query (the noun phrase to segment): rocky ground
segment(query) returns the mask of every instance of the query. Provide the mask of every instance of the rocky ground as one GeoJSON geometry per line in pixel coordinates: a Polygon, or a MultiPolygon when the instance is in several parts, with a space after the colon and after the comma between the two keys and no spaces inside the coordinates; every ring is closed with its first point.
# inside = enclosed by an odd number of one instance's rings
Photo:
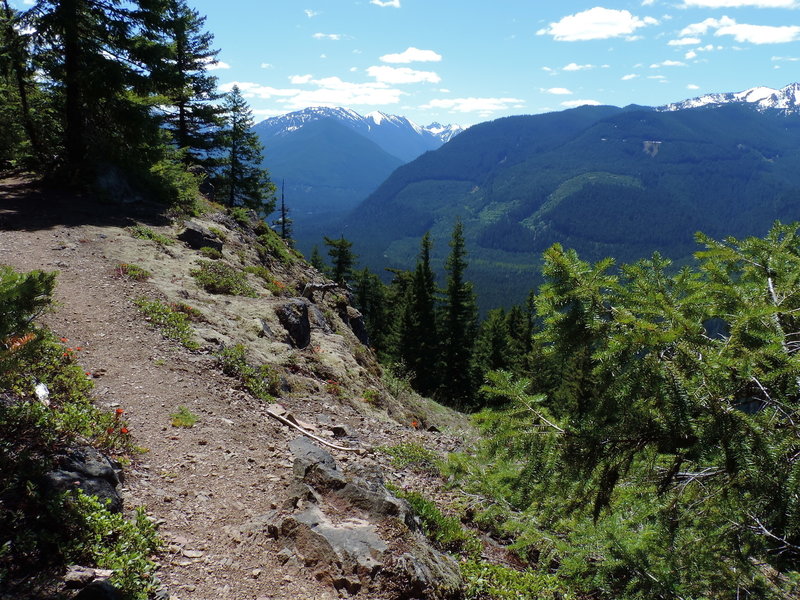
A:
{"type": "MultiPolygon", "coordinates": [[[[0,262],[21,270],[42,269],[59,271],[55,309],[42,320],[77,350],[78,360],[94,378],[96,403],[102,408],[123,410],[135,443],[143,449],[127,468],[122,493],[127,511],[142,504],[159,523],[166,546],[159,575],[172,599],[326,599],[359,592],[339,588],[307,559],[287,555],[284,542],[267,533],[264,521],[298,500],[290,442],[300,434],[267,414],[269,404],[248,394],[237,380],[222,374],[216,354],[222,344],[244,343],[254,361],[272,365],[281,375],[283,392],[275,401],[325,440],[362,449],[357,452],[328,449],[345,476],[375,469],[400,486],[415,485],[411,475],[394,470],[385,454],[371,451],[374,447],[413,441],[443,453],[455,448],[461,438],[462,419],[415,398],[413,405],[397,400],[382,382],[379,367],[342,320],[336,317],[335,305],[316,299],[324,322],[313,325],[309,346],[297,349],[282,328],[275,310],[291,300],[286,294],[276,295],[258,286],[259,298],[217,297],[200,289],[189,274],[199,254],[178,241],[168,247],[133,237],[128,228],[138,222],[173,238],[183,227],[158,217],[151,206],[100,204],[91,199],[40,191],[29,179],[0,180],[0,262]],[[185,302],[201,310],[207,319],[196,328],[200,350],[190,351],[161,337],[132,302],[139,296],[185,302]],[[115,273],[119,263],[136,263],[154,274],[148,281],[133,282],[115,273]],[[200,418],[192,428],[173,428],[170,417],[183,405],[200,418]]],[[[223,220],[204,222],[226,233],[225,260],[243,259],[248,240],[223,220]]],[[[288,289],[320,277],[302,265],[283,268],[274,263],[273,272],[288,289]]],[[[363,589],[363,598],[400,597],[398,590],[363,589]]]]}

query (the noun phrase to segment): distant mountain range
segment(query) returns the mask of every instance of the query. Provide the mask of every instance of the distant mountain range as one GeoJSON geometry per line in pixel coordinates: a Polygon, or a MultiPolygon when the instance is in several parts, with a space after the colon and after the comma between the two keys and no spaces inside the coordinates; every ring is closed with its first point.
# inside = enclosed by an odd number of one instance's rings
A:
{"type": "Polygon", "coordinates": [[[434,260],[440,269],[448,252],[449,237],[456,217],[463,221],[469,250],[470,278],[475,282],[483,308],[519,302],[536,283],[541,252],[555,242],[577,249],[582,257],[594,261],[609,255],[627,263],[657,251],[685,263],[697,249],[692,236],[698,230],[716,237],[763,235],[774,220],[792,221],[800,219],[800,118],[797,83],[780,90],[757,88],[740,93],[711,95],[662,108],[591,106],[547,114],[509,117],[473,126],[436,151],[429,152],[398,168],[359,206],[331,231],[334,236],[343,230],[363,263],[381,273],[385,267],[413,268],[421,236],[429,230],[434,240],[434,260]]]}
{"type": "Polygon", "coordinates": [[[658,110],[667,111],[683,110],[705,106],[718,106],[735,103],[749,104],[760,110],[776,109],[791,113],[800,113],[800,83],[792,83],[781,89],[774,89],[766,87],[756,87],[737,93],[725,93],[709,94],[660,107],[658,110]]]}
{"type": "Polygon", "coordinates": [[[253,127],[265,148],[265,165],[276,183],[286,182],[286,200],[298,225],[351,209],[364,199],[399,166],[428,151],[437,149],[465,129],[457,125],[442,126],[438,122],[423,128],[404,117],[375,112],[363,116],[351,109],[314,107],[268,119],[253,127]]]}

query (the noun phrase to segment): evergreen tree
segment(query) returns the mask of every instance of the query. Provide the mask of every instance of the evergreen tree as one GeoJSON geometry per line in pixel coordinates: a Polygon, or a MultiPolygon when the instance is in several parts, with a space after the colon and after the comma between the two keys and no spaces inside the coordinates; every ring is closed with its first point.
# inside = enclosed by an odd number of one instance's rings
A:
{"type": "Polygon", "coordinates": [[[166,127],[172,134],[176,146],[187,149],[183,159],[188,163],[200,164],[211,167],[213,163],[211,155],[220,143],[218,133],[222,123],[222,109],[215,102],[221,97],[216,90],[217,78],[209,73],[208,69],[216,60],[218,50],[212,48],[213,35],[203,30],[206,18],[187,6],[185,0],[167,0],[168,5],[158,24],[165,52],[164,59],[159,61],[151,74],[155,87],[159,93],[166,97],[164,118],[166,127]]]}
{"type": "Polygon", "coordinates": [[[471,407],[475,394],[475,380],[472,364],[472,355],[477,325],[477,311],[475,297],[471,284],[464,279],[467,266],[463,225],[460,220],[455,223],[450,244],[451,251],[445,266],[448,274],[444,300],[441,337],[443,341],[441,381],[439,395],[448,404],[464,409],[471,407]]]}
{"type": "Polygon", "coordinates": [[[380,357],[385,358],[389,348],[392,332],[391,306],[387,301],[387,288],[376,274],[372,273],[367,267],[356,272],[354,278],[354,302],[356,307],[362,313],[370,340],[370,344],[377,352],[380,357]]]}
{"type": "Polygon", "coordinates": [[[281,201],[279,211],[279,219],[274,223],[280,227],[279,232],[281,237],[287,244],[290,248],[294,248],[294,241],[292,238],[292,225],[293,221],[289,216],[289,210],[285,202],[285,193],[284,195],[285,182],[282,182],[281,191],[281,201]]]}
{"type": "Polygon", "coordinates": [[[310,264],[322,274],[327,274],[329,271],[329,267],[325,262],[319,250],[319,247],[315,244],[312,249],[312,252],[309,260],[310,264]]]}
{"type": "Polygon", "coordinates": [[[489,371],[509,370],[511,365],[510,337],[507,316],[503,308],[489,311],[486,319],[480,326],[474,349],[474,367],[479,379],[483,380],[489,371]]]}
{"type": "Polygon", "coordinates": [[[22,14],[12,9],[7,0],[3,0],[0,15],[0,108],[0,160],[11,160],[23,155],[21,147],[25,138],[37,163],[41,162],[44,157],[40,134],[34,120],[30,97],[35,94],[33,80],[33,68],[28,48],[28,36],[20,32],[22,14]]]}
{"type": "Polygon", "coordinates": [[[418,392],[428,396],[434,393],[440,385],[439,372],[439,329],[436,316],[436,296],[435,277],[430,264],[432,243],[430,236],[427,232],[422,239],[420,253],[404,305],[400,329],[399,354],[408,369],[414,373],[413,385],[418,392]]]}
{"type": "Polygon", "coordinates": [[[338,240],[324,237],[324,242],[328,248],[328,254],[331,258],[332,264],[332,271],[331,276],[333,280],[341,285],[346,285],[348,281],[352,278],[356,257],[351,249],[353,244],[342,236],[338,240]]]}
{"type": "Polygon", "coordinates": [[[275,205],[274,191],[275,187],[270,180],[268,172],[261,167],[263,148],[256,133],[252,131],[253,123],[252,113],[237,85],[226,96],[224,104],[226,119],[226,127],[222,136],[226,157],[217,177],[219,196],[230,206],[245,206],[254,210],[264,217],[274,211],[275,205]]]}
{"type": "Polygon", "coordinates": [[[147,161],[150,144],[158,144],[158,123],[146,94],[146,78],[153,66],[146,61],[153,56],[146,41],[147,17],[157,6],[142,8],[141,3],[123,3],[119,0],[38,0],[28,13],[28,21],[36,32],[33,38],[35,63],[47,85],[53,90],[53,100],[58,114],[63,115],[63,123],[57,128],[63,132],[63,162],[68,174],[80,176],[90,170],[94,163],[111,159],[138,162],[147,161]]]}

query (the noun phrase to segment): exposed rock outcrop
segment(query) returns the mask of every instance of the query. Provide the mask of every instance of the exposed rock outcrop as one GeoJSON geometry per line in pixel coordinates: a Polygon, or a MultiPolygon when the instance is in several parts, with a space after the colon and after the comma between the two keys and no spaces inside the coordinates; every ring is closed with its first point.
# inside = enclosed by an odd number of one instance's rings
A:
{"type": "Polygon", "coordinates": [[[295,487],[283,508],[266,516],[260,523],[284,547],[281,553],[287,561],[293,560],[311,570],[315,577],[340,591],[351,594],[380,590],[397,598],[424,598],[434,600],[457,598],[461,595],[461,579],[458,566],[453,559],[434,549],[422,533],[407,503],[391,494],[384,485],[379,471],[364,472],[353,478],[345,476],[337,467],[333,456],[306,438],[297,438],[289,444],[294,456],[295,487]]]}

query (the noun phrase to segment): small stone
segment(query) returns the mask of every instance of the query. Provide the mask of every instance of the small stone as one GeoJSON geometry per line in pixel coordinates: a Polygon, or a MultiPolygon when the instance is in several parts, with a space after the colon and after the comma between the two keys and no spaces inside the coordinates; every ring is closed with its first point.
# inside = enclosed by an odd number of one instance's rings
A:
{"type": "Polygon", "coordinates": [[[205,552],[198,550],[192,550],[184,549],[182,553],[185,557],[190,558],[199,558],[203,556],[205,552]]]}
{"type": "Polygon", "coordinates": [[[262,571],[261,569],[254,569],[251,574],[254,578],[258,578],[261,575],[262,571]]]}

